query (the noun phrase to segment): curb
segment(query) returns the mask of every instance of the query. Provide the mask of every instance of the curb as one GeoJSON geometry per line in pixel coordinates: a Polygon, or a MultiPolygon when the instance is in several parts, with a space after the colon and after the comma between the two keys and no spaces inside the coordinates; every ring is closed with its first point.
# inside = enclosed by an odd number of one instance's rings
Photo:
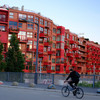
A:
{"type": "MultiPolygon", "coordinates": [[[[4,85],[0,85],[0,87],[15,88],[19,89],[23,89],[34,90],[40,91],[44,91],[51,92],[56,92],[61,93],[61,91],[60,90],[50,89],[37,88],[26,87],[18,86],[12,86],[4,85]]],[[[85,92],[84,96],[85,95],[96,96],[100,96],[100,94],[95,93],[91,93],[85,92]]]]}

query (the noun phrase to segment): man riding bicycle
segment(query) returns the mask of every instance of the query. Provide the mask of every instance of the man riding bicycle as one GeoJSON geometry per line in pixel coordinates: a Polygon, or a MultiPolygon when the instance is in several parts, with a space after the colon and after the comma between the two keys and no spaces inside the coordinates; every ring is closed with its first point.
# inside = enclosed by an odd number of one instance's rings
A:
{"type": "Polygon", "coordinates": [[[78,72],[77,72],[72,69],[70,69],[70,74],[69,75],[64,82],[64,83],[68,81],[68,82],[72,88],[74,90],[76,87],[79,81],[80,76],[78,72]],[[71,80],[69,82],[68,79],[71,78],[71,80]],[[72,84],[75,83],[75,85],[72,84]]]}

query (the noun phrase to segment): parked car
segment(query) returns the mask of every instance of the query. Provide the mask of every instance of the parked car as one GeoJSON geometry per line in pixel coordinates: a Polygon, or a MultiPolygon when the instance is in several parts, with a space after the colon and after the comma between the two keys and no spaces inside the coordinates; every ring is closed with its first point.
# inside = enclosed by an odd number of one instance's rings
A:
{"type": "Polygon", "coordinates": [[[100,93],[100,87],[98,90],[97,88],[97,93],[100,93]]]}

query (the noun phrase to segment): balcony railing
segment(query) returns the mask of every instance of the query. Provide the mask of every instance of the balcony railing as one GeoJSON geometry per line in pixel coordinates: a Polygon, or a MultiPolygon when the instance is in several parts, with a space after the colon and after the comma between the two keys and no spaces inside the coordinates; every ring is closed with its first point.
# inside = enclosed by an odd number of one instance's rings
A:
{"type": "Polygon", "coordinates": [[[24,35],[18,35],[19,42],[21,42],[26,43],[27,41],[27,37],[24,35]]]}
{"type": "Polygon", "coordinates": [[[19,28],[14,28],[16,29],[12,28],[9,28],[9,32],[12,33],[19,33],[19,28]]]}
{"type": "Polygon", "coordinates": [[[1,23],[2,22],[6,22],[6,18],[0,18],[1,23]]]}
{"type": "Polygon", "coordinates": [[[70,40],[70,44],[74,44],[76,42],[74,40],[70,40]]]}

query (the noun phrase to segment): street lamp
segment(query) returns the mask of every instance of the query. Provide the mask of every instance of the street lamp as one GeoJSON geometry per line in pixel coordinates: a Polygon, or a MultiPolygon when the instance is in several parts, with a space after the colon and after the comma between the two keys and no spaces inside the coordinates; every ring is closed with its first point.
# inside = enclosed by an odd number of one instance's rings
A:
{"type": "MultiPolygon", "coordinates": [[[[36,52],[36,61],[35,72],[34,83],[37,84],[37,74],[38,62],[38,50],[39,38],[39,24],[38,23],[26,20],[26,22],[32,23],[37,25],[38,29],[37,30],[37,44],[36,49],[37,47],[36,52]]],[[[33,62],[32,61],[32,63],[33,63],[33,62]]]]}

